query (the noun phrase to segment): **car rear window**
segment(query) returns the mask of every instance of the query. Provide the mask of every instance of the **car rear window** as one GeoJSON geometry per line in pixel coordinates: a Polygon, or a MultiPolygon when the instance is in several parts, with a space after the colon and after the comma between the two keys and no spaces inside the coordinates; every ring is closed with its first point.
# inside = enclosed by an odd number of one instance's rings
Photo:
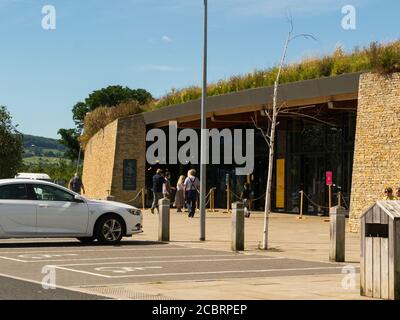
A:
{"type": "Polygon", "coordinates": [[[27,200],[28,196],[26,186],[25,184],[9,184],[11,185],[6,185],[0,186],[0,200],[27,200]]]}

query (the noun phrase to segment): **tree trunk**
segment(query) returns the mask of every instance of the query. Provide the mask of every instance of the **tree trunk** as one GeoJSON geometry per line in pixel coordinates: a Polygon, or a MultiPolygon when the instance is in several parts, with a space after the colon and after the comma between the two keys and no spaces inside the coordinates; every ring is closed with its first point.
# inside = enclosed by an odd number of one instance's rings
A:
{"type": "Polygon", "coordinates": [[[277,120],[277,98],[278,82],[275,82],[274,91],[274,104],[270,135],[269,153],[268,172],[266,191],[265,207],[264,216],[264,226],[263,239],[262,250],[268,250],[268,234],[269,216],[271,209],[272,182],[274,163],[274,153],[275,135],[277,120]]]}
{"type": "Polygon", "coordinates": [[[273,112],[271,122],[271,128],[270,135],[269,152],[268,173],[266,191],[265,207],[264,216],[264,227],[262,249],[264,250],[268,250],[268,238],[269,220],[269,216],[271,209],[272,182],[274,163],[274,154],[275,134],[277,123],[277,117],[279,112],[278,107],[278,89],[281,72],[283,67],[286,56],[288,46],[291,39],[292,32],[293,28],[288,35],[284,48],[282,59],[279,67],[276,79],[274,86],[273,103],[273,112]]]}
{"type": "Polygon", "coordinates": [[[315,39],[312,35],[304,34],[300,34],[296,36],[292,37],[293,27],[293,22],[290,16],[291,29],[288,35],[284,48],[282,57],[281,62],[279,66],[278,71],[274,85],[273,103],[272,112],[272,119],[268,113],[268,115],[271,122],[271,128],[269,128],[267,134],[263,133],[264,137],[269,145],[268,173],[265,200],[264,227],[262,249],[268,250],[268,243],[269,215],[271,210],[272,182],[274,164],[275,138],[276,126],[278,125],[277,120],[278,115],[280,112],[281,107],[278,107],[278,91],[281,73],[284,65],[289,44],[293,39],[300,37],[311,38],[315,39]]]}

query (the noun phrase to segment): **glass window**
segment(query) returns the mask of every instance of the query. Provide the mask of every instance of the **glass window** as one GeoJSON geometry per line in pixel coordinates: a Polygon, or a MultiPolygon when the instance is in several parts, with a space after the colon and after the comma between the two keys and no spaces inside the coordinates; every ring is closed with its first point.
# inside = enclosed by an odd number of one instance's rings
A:
{"type": "Polygon", "coordinates": [[[44,185],[33,185],[34,192],[37,200],[46,201],[54,201],[73,202],[74,200],[74,195],[71,194],[61,189],[52,186],[44,185]]]}
{"type": "Polygon", "coordinates": [[[28,197],[25,184],[9,184],[11,185],[0,186],[0,200],[28,200],[28,197]]]}

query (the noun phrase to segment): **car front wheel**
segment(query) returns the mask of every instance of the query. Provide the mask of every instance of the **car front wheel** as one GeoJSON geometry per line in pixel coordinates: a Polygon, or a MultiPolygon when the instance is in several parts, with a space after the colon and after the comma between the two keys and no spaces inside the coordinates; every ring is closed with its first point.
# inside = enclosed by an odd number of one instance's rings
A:
{"type": "Polygon", "coordinates": [[[119,243],[124,235],[124,224],[121,218],[117,216],[113,215],[108,215],[103,217],[98,221],[95,234],[98,241],[103,244],[113,245],[119,243]]]}

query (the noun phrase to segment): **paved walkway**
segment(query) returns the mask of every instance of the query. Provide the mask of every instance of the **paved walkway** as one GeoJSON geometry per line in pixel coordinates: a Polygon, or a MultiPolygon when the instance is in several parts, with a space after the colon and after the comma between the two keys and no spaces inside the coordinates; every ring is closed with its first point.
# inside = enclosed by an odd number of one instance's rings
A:
{"type": "MultiPolygon", "coordinates": [[[[341,274],[329,274],[263,277],[252,278],[250,274],[248,278],[233,279],[226,279],[214,281],[193,281],[161,282],[143,284],[125,285],[119,288],[121,292],[135,291],[177,299],[361,299],[359,292],[359,238],[357,234],[346,233],[346,262],[341,274]]],[[[250,219],[246,219],[245,241],[246,247],[244,254],[304,260],[316,262],[328,262],[329,234],[329,223],[326,217],[318,217],[308,216],[302,220],[297,219],[295,215],[285,214],[272,214],[270,218],[270,250],[266,251],[258,249],[262,240],[263,222],[263,213],[253,213],[250,219]]],[[[206,242],[199,242],[199,223],[198,212],[193,220],[184,215],[171,210],[171,244],[176,244],[198,248],[230,251],[231,222],[230,215],[222,212],[207,214],[206,242]]],[[[144,233],[134,237],[138,240],[156,240],[158,233],[158,215],[146,211],[144,219],[144,233]]],[[[110,290],[106,287],[98,287],[93,292],[104,293],[110,290]]]]}
{"type": "MultiPolygon", "coordinates": [[[[231,215],[221,212],[208,214],[206,241],[199,242],[199,214],[193,219],[171,210],[171,243],[158,243],[158,215],[145,211],[144,216],[144,233],[123,240],[119,246],[83,245],[73,239],[44,239],[0,240],[0,277],[8,278],[0,288],[22,293],[27,297],[56,298],[68,291],[68,295],[75,295],[77,299],[90,299],[89,293],[95,298],[139,299],[146,300],[184,299],[198,300],[215,299],[243,300],[250,299],[360,299],[358,283],[359,247],[358,234],[347,234],[347,251],[345,263],[332,263],[328,262],[329,226],[328,218],[308,217],[300,221],[292,214],[272,214],[270,218],[270,250],[259,250],[263,228],[263,213],[253,213],[250,219],[246,219],[246,251],[237,253],[230,250],[231,235],[231,215]],[[59,289],[53,292],[42,291],[39,286],[44,277],[43,271],[54,270],[54,278],[59,289]]],[[[5,294],[11,298],[13,294],[5,294]]]]}

